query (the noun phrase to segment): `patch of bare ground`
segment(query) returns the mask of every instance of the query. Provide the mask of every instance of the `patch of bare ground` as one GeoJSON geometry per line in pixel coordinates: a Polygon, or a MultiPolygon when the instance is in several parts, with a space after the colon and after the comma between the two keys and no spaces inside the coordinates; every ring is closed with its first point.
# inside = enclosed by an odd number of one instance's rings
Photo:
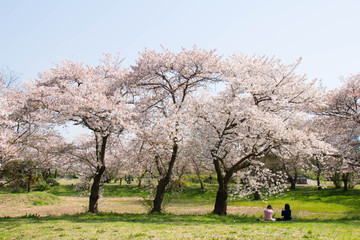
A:
{"type": "MultiPolygon", "coordinates": [[[[22,199],[9,199],[6,201],[0,201],[0,217],[8,216],[13,217],[35,214],[41,216],[72,214],[87,212],[89,197],[59,197],[60,200],[53,204],[36,206],[30,201],[25,201],[22,199]]],[[[121,198],[101,198],[99,201],[99,211],[104,212],[127,213],[135,213],[133,214],[147,213],[149,209],[146,209],[142,203],[143,199],[138,197],[126,197],[121,198]]],[[[177,215],[204,215],[212,212],[213,208],[213,204],[196,205],[176,203],[170,203],[164,208],[165,212],[177,215]]],[[[228,206],[228,214],[240,214],[252,215],[264,212],[262,207],[236,206],[228,206]]]]}
{"type": "Polygon", "coordinates": [[[84,212],[85,198],[81,198],[75,197],[71,198],[69,197],[63,198],[65,197],[60,197],[61,200],[54,204],[44,205],[34,205],[34,203],[30,201],[26,201],[20,197],[11,201],[5,201],[1,202],[0,213],[0,217],[8,216],[11,217],[23,216],[25,215],[34,214],[42,216],[53,215],[71,214],[80,212],[84,212]]]}
{"type": "MultiPolygon", "coordinates": [[[[22,201],[22,199],[15,199],[4,201],[0,201],[0,217],[8,216],[11,217],[22,216],[31,214],[35,214],[41,216],[56,215],[73,214],[85,212],[87,211],[89,198],[87,197],[59,197],[61,200],[54,204],[37,206],[33,204],[33,202],[26,201],[22,201]]],[[[99,201],[99,211],[104,212],[131,213],[146,213],[146,209],[145,209],[140,202],[141,198],[137,198],[101,198],[99,201]]]]}
{"type": "Polygon", "coordinates": [[[263,207],[247,206],[229,206],[228,209],[228,213],[231,214],[240,214],[253,215],[257,213],[262,213],[264,212],[264,208],[263,207]]]}

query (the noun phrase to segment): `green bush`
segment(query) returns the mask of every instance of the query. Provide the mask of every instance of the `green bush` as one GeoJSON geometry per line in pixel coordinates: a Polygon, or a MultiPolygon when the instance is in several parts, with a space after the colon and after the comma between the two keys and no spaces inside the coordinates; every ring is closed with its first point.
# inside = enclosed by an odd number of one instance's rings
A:
{"type": "Polygon", "coordinates": [[[33,189],[35,190],[33,191],[45,191],[49,189],[49,187],[46,182],[42,182],[37,184],[36,184],[33,189]]]}
{"type": "MultiPolygon", "coordinates": [[[[199,179],[197,175],[195,174],[189,174],[184,177],[184,178],[187,182],[194,183],[199,183],[199,179]]],[[[209,175],[200,175],[200,177],[203,182],[207,182],[208,178],[209,180],[209,175]]]]}
{"type": "Polygon", "coordinates": [[[33,205],[36,206],[48,205],[46,203],[41,200],[35,200],[34,202],[33,200],[33,205]]]}
{"type": "Polygon", "coordinates": [[[55,180],[57,179],[52,178],[48,178],[46,181],[47,185],[50,186],[58,186],[61,184],[57,181],[55,180]]]}

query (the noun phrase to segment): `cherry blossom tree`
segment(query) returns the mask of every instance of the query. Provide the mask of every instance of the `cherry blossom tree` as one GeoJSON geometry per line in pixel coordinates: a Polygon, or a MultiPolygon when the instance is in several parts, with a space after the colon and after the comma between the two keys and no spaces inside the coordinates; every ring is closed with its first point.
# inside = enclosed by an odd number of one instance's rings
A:
{"type": "Polygon", "coordinates": [[[360,74],[355,74],[357,75],[352,75],[346,79],[343,79],[343,84],[340,89],[335,90],[331,91],[328,95],[328,102],[329,106],[324,113],[329,116],[333,116],[334,118],[352,123],[360,124],[360,74]]]}
{"type": "Polygon", "coordinates": [[[341,179],[344,183],[344,191],[346,191],[351,178],[354,178],[354,175],[358,175],[359,165],[359,143],[358,137],[360,133],[360,130],[355,123],[351,122],[325,115],[326,116],[320,116],[312,123],[312,128],[319,131],[324,140],[333,146],[336,150],[335,154],[321,157],[326,158],[327,162],[320,162],[321,156],[317,155],[316,162],[317,172],[321,171],[329,176],[329,177],[334,183],[335,187],[340,187],[339,182],[341,179]]]}
{"type": "Polygon", "coordinates": [[[0,137],[0,155],[1,159],[0,164],[5,164],[6,162],[17,158],[18,152],[21,151],[21,143],[25,141],[30,136],[39,129],[39,124],[36,123],[34,111],[34,106],[31,102],[27,100],[27,94],[24,92],[12,86],[17,79],[0,79],[0,130],[1,128],[0,137]]]}
{"type": "Polygon", "coordinates": [[[33,101],[38,101],[42,111],[38,113],[41,121],[48,122],[52,122],[59,125],[71,122],[76,125],[80,125],[88,129],[93,133],[95,154],[96,158],[95,164],[96,170],[93,177],[89,202],[89,212],[95,213],[98,212],[98,205],[100,182],[106,168],[106,162],[105,155],[107,147],[107,142],[112,134],[122,134],[131,121],[132,113],[126,98],[127,88],[127,71],[121,67],[121,60],[118,58],[113,58],[107,54],[98,66],[92,66],[74,62],[67,60],[47,71],[41,72],[38,79],[31,84],[27,86],[28,90],[32,95],[33,101]]]}
{"type": "MultiPolygon", "coordinates": [[[[96,144],[95,139],[92,138],[91,134],[83,134],[77,137],[73,142],[67,144],[67,150],[63,155],[64,157],[55,161],[58,169],[69,174],[74,174],[79,177],[80,181],[76,187],[80,194],[87,194],[91,187],[91,183],[98,170],[98,160],[96,154],[96,144]]],[[[113,137],[108,139],[106,147],[107,147],[105,164],[106,162],[106,168],[99,183],[99,197],[101,194],[101,187],[104,183],[109,181],[113,177],[117,176],[118,171],[129,171],[128,165],[123,163],[128,160],[118,145],[119,138],[113,137]]]]}
{"type": "Polygon", "coordinates": [[[200,187],[201,189],[205,189],[204,183],[202,178],[201,177],[202,174],[206,174],[209,175],[208,181],[212,173],[214,172],[212,165],[211,158],[208,158],[206,151],[207,150],[203,148],[203,143],[201,137],[201,136],[196,135],[196,130],[191,132],[195,135],[191,135],[188,140],[187,138],[186,145],[184,148],[184,155],[187,160],[188,167],[189,167],[191,172],[196,174],[199,182],[200,183],[200,187]]]}
{"type": "MultiPolygon", "coordinates": [[[[52,131],[38,131],[30,136],[26,140],[21,142],[21,146],[18,147],[17,158],[6,163],[4,167],[7,173],[7,180],[6,184],[10,184],[14,182],[21,182],[26,183],[27,191],[30,192],[34,177],[43,173],[56,166],[56,160],[64,156],[64,152],[67,146],[63,138],[52,131]],[[15,165],[15,169],[11,167],[15,165]]],[[[42,176],[41,181],[46,181],[46,177],[42,176]]]]}
{"type": "Polygon", "coordinates": [[[38,107],[38,103],[31,100],[28,93],[23,91],[17,83],[17,78],[13,73],[1,76],[7,76],[5,84],[1,84],[0,95],[1,100],[0,103],[1,107],[0,119],[1,135],[0,139],[1,165],[0,170],[2,176],[6,175],[6,180],[2,184],[10,184],[16,181],[18,182],[26,178],[28,190],[30,192],[33,175],[51,165],[52,160],[55,155],[53,148],[56,143],[60,145],[62,141],[61,137],[57,136],[52,129],[52,125],[39,122],[36,111],[38,107]]]}
{"type": "Polygon", "coordinates": [[[266,167],[264,163],[260,161],[252,161],[252,164],[248,167],[243,169],[239,172],[233,174],[238,180],[238,185],[235,189],[230,190],[230,196],[241,197],[247,197],[251,194],[254,194],[254,200],[261,200],[261,196],[270,196],[276,194],[282,193],[284,191],[285,185],[286,180],[283,175],[283,172],[279,171],[273,171],[266,167]],[[241,181],[243,186],[241,187],[238,186],[241,181]]]}
{"type": "Polygon", "coordinates": [[[0,70],[0,78],[2,82],[4,88],[9,89],[15,89],[19,90],[21,87],[21,83],[19,80],[19,74],[18,74],[15,72],[6,67],[0,70]]]}
{"type": "Polygon", "coordinates": [[[350,157],[358,154],[359,150],[360,142],[358,141],[360,133],[360,74],[355,74],[343,80],[343,85],[338,89],[331,91],[328,95],[328,106],[321,114],[329,117],[327,120],[328,123],[338,134],[340,142],[335,140],[337,147],[341,149],[342,156],[347,158],[346,162],[354,167],[360,167],[360,163],[357,157],[350,157]],[[341,144],[341,140],[348,144],[341,144]],[[345,145],[347,149],[343,149],[345,145]]]}
{"type": "Polygon", "coordinates": [[[135,82],[137,95],[137,111],[142,113],[142,117],[140,129],[140,135],[146,136],[145,140],[151,145],[155,145],[153,162],[157,163],[159,176],[156,192],[153,203],[153,208],[151,212],[160,212],[166,189],[172,177],[174,166],[177,162],[179,150],[181,148],[188,119],[185,118],[188,101],[188,97],[197,90],[219,80],[218,73],[219,57],[215,55],[213,51],[207,51],[195,48],[191,50],[182,49],[180,53],[173,53],[163,47],[163,52],[159,53],[151,50],[146,50],[140,54],[140,57],[132,68],[132,78],[135,82]]]}
{"type": "Polygon", "coordinates": [[[0,80],[0,130],[1,128],[0,135],[0,164],[4,164],[6,157],[12,153],[10,152],[14,152],[14,149],[10,149],[11,147],[10,142],[12,137],[12,133],[11,129],[9,129],[8,125],[12,125],[12,121],[11,123],[8,118],[10,110],[11,105],[7,100],[6,96],[4,92],[5,88],[4,84],[0,80]]]}
{"type": "Polygon", "coordinates": [[[202,148],[207,150],[207,154],[206,159],[211,159],[215,168],[219,185],[214,209],[214,213],[221,215],[226,215],[228,192],[228,186],[229,182],[235,173],[242,169],[248,168],[254,163],[255,159],[262,157],[272,149],[278,146],[278,142],[274,141],[276,138],[281,139],[276,130],[283,125],[278,119],[272,119],[270,115],[267,115],[252,109],[236,109],[236,107],[244,105],[236,101],[227,102],[227,97],[210,103],[209,99],[201,106],[196,110],[199,117],[198,131],[203,141],[202,148]]]}
{"type": "Polygon", "coordinates": [[[305,76],[296,75],[294,71],[300,62],[300,60],[290,65],[283,65],[280,60],[263,57],[250,57],[242,55],[234,55],[222,64],[222,77],[226,84],[226,89],[217,96],[213,97],[201,97],[208,100],[200,103],[196,108],[195,112],[199,120],[198,128],[205,142],[203,147],[208,149],[208,156],[212,159],[217,175],[219,187],[213,212],[219,215],[226,215],[228,192],[228,184],[234,173],[252,166],[262,157],[270,151],[284,146],[306,141],[307,137],[302,131],[292,124],[290,120],[296,118],[308,109],[319,107],[322,95],[314,86],[314,82],[307,83],[305,76]]]}

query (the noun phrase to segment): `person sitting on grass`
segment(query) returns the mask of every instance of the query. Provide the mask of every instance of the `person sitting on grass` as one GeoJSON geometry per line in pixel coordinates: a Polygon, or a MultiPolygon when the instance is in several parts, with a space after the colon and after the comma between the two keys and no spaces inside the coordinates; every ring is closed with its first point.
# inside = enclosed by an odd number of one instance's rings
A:
{"type": "Polygon", "coordinates": [[[274,221],[275,219],[272,218],[273,214],[273,209],[271,205],[268,205],[266,209],[264,210],[265,218],[264,220],[266,221],[270,220],[274,221]]]}
{"type": "Polygon", "coordinates": [[[276,219],[272,218],[273,214],[273,210],[271,205],[268,205],[266,209],[264,211],[265,218],[263,219],[256,219],[259,221],[276,221],[274,220],[276,219]]]}
{"type": "Polygon", "coordinates": [[[279,218],[275,220],[277,221],[290,221],[292,220],[291,215],[290,205],[289,204],[285,204],[285,209],[286,210],[282,209],[281,216],[283,216],[283,218],[279,218]]]}

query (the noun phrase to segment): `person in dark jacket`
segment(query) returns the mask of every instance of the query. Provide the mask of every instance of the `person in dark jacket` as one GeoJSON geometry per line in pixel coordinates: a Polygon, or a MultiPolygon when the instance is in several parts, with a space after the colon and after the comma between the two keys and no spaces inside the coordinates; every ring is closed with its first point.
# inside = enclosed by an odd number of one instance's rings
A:
{"type": "Polygon", "coordinates": [[[285,204],[285,210],[283,209],[281,213],[281,216],[284,217],[276,220],[283,221],[290,221],[292,220],[291,215],[291,211],[290,206],[289,204],[285,204]]]}

